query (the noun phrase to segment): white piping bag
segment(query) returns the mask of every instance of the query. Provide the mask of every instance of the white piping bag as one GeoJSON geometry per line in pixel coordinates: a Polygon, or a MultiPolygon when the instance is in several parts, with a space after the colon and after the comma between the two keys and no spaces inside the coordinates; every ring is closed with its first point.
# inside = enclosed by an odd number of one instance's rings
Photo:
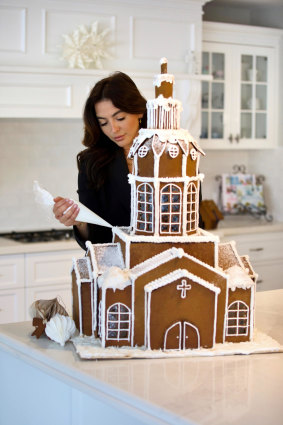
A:
{"type": "MultiPolygon", "coordinates": [[[[83,222],[95,224],[106,227],[113,227],[107,222],[99,216],[93,212],[81,203],[77,201],[73,201],[78,205],[80,209],[79,213],[76,220],[83,222]]],[[[43,207],[47,207],[49,213],[54,205],[53,196],[46,190],[40,187],[39,183],[35,180],[33,184],[33,189],[35,197],[35,201],[43,207]]]]}

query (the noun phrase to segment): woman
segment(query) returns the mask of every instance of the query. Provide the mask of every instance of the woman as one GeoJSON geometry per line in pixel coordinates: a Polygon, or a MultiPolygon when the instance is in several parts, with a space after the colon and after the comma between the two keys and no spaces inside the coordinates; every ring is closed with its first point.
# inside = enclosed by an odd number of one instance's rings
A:
{"type": "MultiPolygon", "coordinates": [[[[83,118],[84,122],[84,135],[83,144],[87,148],[78,154],[77,161],[79,171],[78,178],[78,193],[80,202],[114,226],[128,226],[130,222],[130,187],[127,176],[131,168],[131,164],[127,157],[134,138],[138,135],[139,127],[146,127],[146,100],[140,93],[135,84],[125,73],[117,72],[97,83],[92,90],[86,102],[83,118]]],[[[74,226],[74,234],[81,247],[85,249],[84,241],[89,240],[93,243],[112,242],[112,232],[110,228],[80,222],[76,220],[80,208],[72,201],[65,198],[58,197],[54,199],[55,204],[53,210],[56,218],[63,224],[67,226],[74,226]]]]}

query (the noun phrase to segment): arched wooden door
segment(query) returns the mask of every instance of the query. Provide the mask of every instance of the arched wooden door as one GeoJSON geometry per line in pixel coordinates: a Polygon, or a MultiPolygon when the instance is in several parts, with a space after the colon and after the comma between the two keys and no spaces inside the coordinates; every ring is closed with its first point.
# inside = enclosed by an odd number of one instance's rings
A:
{"type": "Polygon", "coordinates": [[[185,321],[177,321],[166,330],[164,340],[164,349],[171,350],[175,350],[194,349],[200,347],[200,338],[198,329],[190,323],[185,321]]]}

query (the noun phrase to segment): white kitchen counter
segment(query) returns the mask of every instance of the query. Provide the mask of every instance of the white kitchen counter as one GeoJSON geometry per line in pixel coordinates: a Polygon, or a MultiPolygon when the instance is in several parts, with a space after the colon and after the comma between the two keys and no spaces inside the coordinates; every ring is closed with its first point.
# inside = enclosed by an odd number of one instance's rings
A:
{"type": "MultiPolygon", "coordinates": [[[[183,424],[192,424],[221,425],[234,424],[281,425],[283,414],[283,353],[228,356],[209,358],[118,360],[81,361],[70,342],[64,348],[44,337],[38,340],[30,336],[32,329],[31,322],[0,325],[0,423],[4,425],[51,425],[83,425],[95,423],[100,425],[183,424]]],[[[283,290],[257,293],[257,307],[256,320],[257,328],[267,333],[283,344],[283,290]]]]}
{"type": "Polygon", "coordinates": [[[250,234],[274,232],[283,232],[283,222],[267,222],[264,218],[256,219],[250,216],[225,216],[224,220],[219,221],[217,229],[209,231],[219,236],[220,238],[232,235],[240,235],[248,233],[250,234]]]}

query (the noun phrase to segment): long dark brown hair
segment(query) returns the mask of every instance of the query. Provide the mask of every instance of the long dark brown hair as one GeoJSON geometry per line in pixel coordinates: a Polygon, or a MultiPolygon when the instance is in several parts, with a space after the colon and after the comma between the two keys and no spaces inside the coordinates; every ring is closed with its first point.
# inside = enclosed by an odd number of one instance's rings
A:
{"type": "Polygon", "coordinates": [[[120,148],[103,133],[98,122],[95,111],[95,104],[102,100],[111,100],[114,106],[124,112],[132,114],[143,114],[140,127],[146,127],[146,101],[139,91],[135,84],[129,76],[121,72],[117,72],[97,82],[91,91],[85,105],[83,117],[84,123],[84,137],[82,143],[86,148],[77,155],[77,164],[80,171],[82,164],[84,165],[90,186],[98,190],[106,180],[108,167],[115,157],[120,148]]]}

